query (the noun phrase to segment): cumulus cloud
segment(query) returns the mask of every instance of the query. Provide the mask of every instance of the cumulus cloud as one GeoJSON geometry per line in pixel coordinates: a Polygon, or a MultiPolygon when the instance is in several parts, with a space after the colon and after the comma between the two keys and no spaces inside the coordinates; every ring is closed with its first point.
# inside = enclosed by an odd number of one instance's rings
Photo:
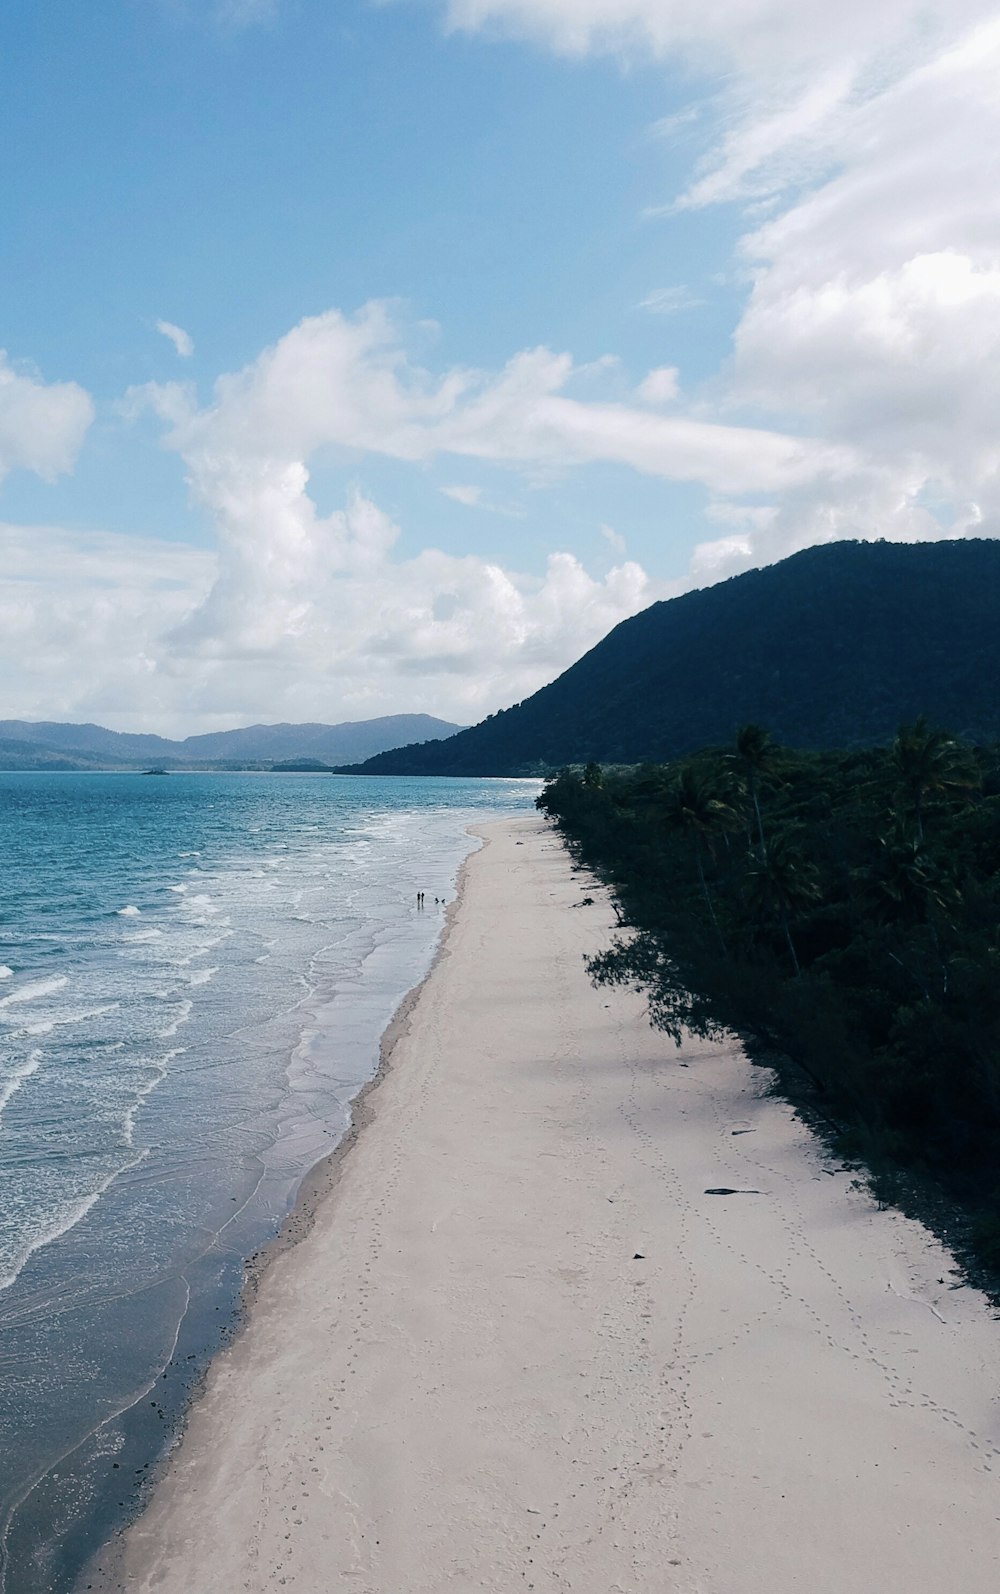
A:
{"type": "Polygon", "coordinates": [[[428,548],[409,560],[392,557],[398,529],[371,500],[355,492],[343,510],[322,519],[300,516],[294,561],[263,569],[254,547],[230,548],[209,600],[171,640],[175,656],[231,671],[238,661],[240,685],[249,705],[282,681],[299,702],[335,695],[352,713],[385,711],[404,701],[465,719],[523,696],[550,679],[623,617],[650,602],[655,591],[637,565],[622,565],[598,582],[569,554],[551,554],[543,577],[528,577],[476,556],[456,557],[428,548]]]}
{"type": "Polygon", "coordinates": [[[11,365],[5,351],[0,350],[0,479],[15,469],[27,469],[48,480],[71,470],[94,416],[94,402],[83,388],[72,382],[45,383],[33,370],[20,370],[11,365]]]}
{"type": "MultiPolygon", "coordinates": [[[[396,553],[399,529],[369,496],[356,489],[343,508],[321,515],[310,491],[309,463],[316,457],[356,460],[375,453],[420,464],[441,454],[497,460],[521,467],[559,466],[634,452],[660,475],[667,445],[681,461],[682,442],[719,458],[714,475],[759,478],[748,441],[738,429],[691,423],[693,431],[670,439],[644,411],[565,398],[560,392],[574,372],[571,358],[536,350],[516,357],[498,374],[449,369],[433,374],[412,364],[389,306],[371,305],[354,318],[332,312],[303,322],[241,372],[219,379],[212,404],[200,409],[191,389],[174,384],[133,390],[130,411],[152,408],[167,423],[166,443],[181,454],[193,493],[215,521],[220,563],[210,590],[160,640],[161,671],[184,679],[189,705],[225,702],[234,716],[359,717],[413,706],[467,720],[523,696],[549,680],[617,622],[665,593],[634,563],[624,561],[598,581],[569,553],[553,552],[542,576],[525,574],[480,557],[457,558],[430,547],[405,560],[396,553]]],[[[771,471],[793,480],[805,466],[797,445],[766,437],[760,450],[772,449],[771,471]]],[[[442,490],[470,508],[495,508],[477,486],[459,484],[442,490]]]]}
{"type": "Polygon", "coordinates": [[[667,592],[626,561],[598,581],[569,553],[552,554],[541,577],[524,575],[489,560],[426,549],[411,559],[394,556],[398,529],[371,499],[355,491],[341,511],[317,517],[291,477],[264,483],[246,501],[245,537],[234,530],[217,555],[180,544],[119,536],[69,533],[58,528],[2,526],[6,556],[0,583],[0,664],[5,684],[4,712],[11,717],[93,719],[123,729],[153,729],[177,735],[262,719],[335,721],[418,709],[467,722],[527,695],[551,679],[622,619],[667,592]],[[277,518],[263,525],[256,517],[268,512],[277,518]]]}
{"type": "Polygon", "coordinates": [[[671,402],[677,398],[679,391],[679,373],[677,367],[659,367],[650,371],[638,387],[637,396],[643,403],[655,405],[671,402]]]}
{"type": "Polygon", "coordinates": [[[194,353],[194,344],[190,334],[180,327],[166,320],[157,320],[156,325],[156,330],[166,337],[173,345],[178,356],[189,359],[194,353]]]}
{"type": "Polygon", "coordinates": [[[773,409],[795,407],[819,416],[839,434],[860,444],[876,435],[882,457],[900,462],[922,460],[928,473],[969,484],[996,471],[998,452],[995,424],[1000,398],[1000,266],[979,265],[967,255],[950,250],[915,256],[897,268],[849,282],[844,276],[801,286],[790,296],[775,295],[766,282],[752,302],[737,335],[737,378],[743,397],[773,409]]]}

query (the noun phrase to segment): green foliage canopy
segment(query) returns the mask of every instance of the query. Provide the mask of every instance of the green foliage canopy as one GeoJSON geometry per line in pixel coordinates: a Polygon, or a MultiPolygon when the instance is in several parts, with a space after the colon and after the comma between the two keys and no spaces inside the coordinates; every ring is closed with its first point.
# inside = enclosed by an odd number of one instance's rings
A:
{"type": "Polygon", "coordinates": [[[823,1107],[880,1165],[928,1178],[973,1213],[1000,1267],[1000,748],[969,744],[916,718],[886,747],[821,753],[782,749],[755,724],[739,730],[733,742],[674,763],[605,770],[600,781],[563,769],[537,799],[584,861],[612,884],[622,922],[634,927],[590,963],[597,982],[634,985],[648,996],[652,1020],[679,1041],[685,1028],[710,1036],[728,1028],[780,1048],[807,1074],[823,1107]]]}

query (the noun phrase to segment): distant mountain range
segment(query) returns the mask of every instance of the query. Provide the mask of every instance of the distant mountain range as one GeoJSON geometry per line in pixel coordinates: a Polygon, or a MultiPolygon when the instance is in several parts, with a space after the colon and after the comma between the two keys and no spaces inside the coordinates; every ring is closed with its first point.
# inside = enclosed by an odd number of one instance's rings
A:
{"type": "Polygon", "coordinates": [[[135,768],[150,765],[166,768],[269,768],[275,763],[290,762],[332,765],[358,761],[409,740],[429,741],[454,734],[461,727],[427,715],[406,714],[340,724],[261,725],[195,736],[176,741],[153,735],[114,732],[98,725],[14,720],[0,721],[0,769],[100,769],[135,768]]]}
{"type": "Polygon", "coordinates": [[[842,542],[811,548],[776,564],[655,605],[624,622],[559,678],[521,703],[443,741],[408,746],[374,756],[354,771],[373,774],[482,775],[538,774],[569,762],[627,763],[676,757],[703,746],[728,743],[742,723],[759,722],[784,744],[808,749],[872,744],[892,738],[900,724],[920,715],[976,741],[1000,738],[1000,540],[956,540],[931,544],[842,542]]]}

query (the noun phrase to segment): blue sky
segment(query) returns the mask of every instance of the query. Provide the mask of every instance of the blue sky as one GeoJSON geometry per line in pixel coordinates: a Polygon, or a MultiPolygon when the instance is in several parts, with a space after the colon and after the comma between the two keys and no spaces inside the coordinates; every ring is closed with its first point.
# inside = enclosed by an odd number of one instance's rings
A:
{"type": "Polygon", "coordinates": [[[10,650],[0,715],[84,719],[177,732],[269,718],[353,718],[412,709],[472,720],[543,685],[623,617],[653,600],[834,536],[992,534],[997,461],[984,423],[1000,323],[995,184],[973,158],[995,135],[996,16],[975,0],[929,8],[888,0],[877,16],[853,0],[832,18],[817,0],[721,0],[708,18],[688,0],[420,0],[377,6],[353,0],[107,0],[101,7],[10,0],[0,24],[0,92],[5,106],[0,321],[0,516],[9,552],[0,582],[10,650]]]}

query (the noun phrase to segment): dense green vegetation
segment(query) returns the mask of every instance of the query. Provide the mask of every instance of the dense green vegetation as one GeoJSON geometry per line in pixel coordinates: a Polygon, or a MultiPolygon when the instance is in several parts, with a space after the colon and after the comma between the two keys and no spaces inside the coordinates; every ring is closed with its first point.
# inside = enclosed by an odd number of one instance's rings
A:
{"type": "Polygon", "coordinates": [[[361,766],[365,774],[494,775],[544,774],[572,761],[631,762],[676,758],[712,742],[727,742],[746,721],[766,724],[787,745],[818,749],[872,745],[891,739],[898,724],[922,713],[979,742],[1000,737],[1000,715],[995,686],[1000,670],[1000,540],[957,540],[932,544],[840,542],[806,550],[779,563],[655,605],[621,624],[559,678],[523,702],[443,741],[384,752],[361,766]]]}
{"type": "Polygon", "coordinates": [[[648,994],[653,1021],[677,1039],[684,1025],[706,1035],[730,1028],[767,1049],[790,1093],[822,1116],[844,1151],[868,1164],[876,1193],[888,1199],[906,1189],[939,1192],[966,1213],[965,1235],[986,1266],[1000,1269],[1000,747],[973,747],[919,719],[882,748],[822,753],[788,751],[755,725],[746,725],[728,747],[703,751],[683,762],[618,770],[563,771],[548,784],[537,802],[558,824],[579,857],[612,885],[624,924],[635,926],[590,965],[596,982],[635,984],[648,994]]]}

